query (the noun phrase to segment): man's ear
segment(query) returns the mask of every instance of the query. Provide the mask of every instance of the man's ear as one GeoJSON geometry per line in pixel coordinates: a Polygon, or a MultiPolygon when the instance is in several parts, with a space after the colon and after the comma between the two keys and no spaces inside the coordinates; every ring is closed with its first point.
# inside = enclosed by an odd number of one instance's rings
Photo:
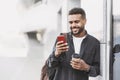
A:
{"type": "Polygon", "coordinates": [[[84,19],[83,21],[84,25],[86,24],[87,20],[88,19],[84,19]]]}

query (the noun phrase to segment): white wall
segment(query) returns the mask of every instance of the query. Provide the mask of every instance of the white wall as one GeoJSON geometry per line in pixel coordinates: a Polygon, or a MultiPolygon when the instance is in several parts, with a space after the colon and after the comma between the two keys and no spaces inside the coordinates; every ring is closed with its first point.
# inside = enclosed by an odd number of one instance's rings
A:
{"type": "Polygon", "coordinates": [[[103,0],[81,0],[81,7],[85,9],[87,17],[87,21],[86,28],[88,30],[88,34],[89,33],[96,37],[100,40],[104,39],[103,38],[103,0]]]}
{"type": "MultiPolygon", "coordinates": [[[[23,32],[28,31],[36,30],[40,28],[45,28],[49,29],[49,32],[47,34],[47,40],[49,44],[54,43],[51,42],[54,37],[54,30],[56,30],[56,20],[53,20],[57,17],[56,16],[54,13],[54,9],[51,10],[51,6],[47,7],[42,6],[42,10],[39,6],[40,5],[34,6],[28,9],[24,9],[24,7],[21,8],[21,4],[19,4],[19,0],[2,0],[4,1],[0,1],[0,13],[1,11],[0,18],[0,58],[0,80],[40,80],[40,76],[41,68],[43,65],[45,60],[50,53],[50,50],[47,50],[49,46],[49,49],[52,49],[50,45],[46,45],[45,46],[38,43],[38,42],[28,38],[23,32]],[[30,10],[31,8],[33,10],[30,10]],[[26,18],[24,17],[27,16],[26,18]],[[49,15],[50,13],[50,17],[49,15]],[[25,21],[26,19],[26,23],[25,21]],[[52,38],[51,36],[52,34],[52,38]],[[30,14],[29,12],[30,11],[30,14]],[[46,46],[48,47],[45,47],[46,46]]],[[[47,44],[47,42],[45,43],[47,44]]]]}

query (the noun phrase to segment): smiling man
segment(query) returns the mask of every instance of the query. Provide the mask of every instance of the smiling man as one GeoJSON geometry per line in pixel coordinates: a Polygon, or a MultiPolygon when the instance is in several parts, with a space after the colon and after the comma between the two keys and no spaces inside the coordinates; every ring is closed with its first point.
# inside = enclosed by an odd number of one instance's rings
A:
{"type": "Polygon", "coordinates": [[[85,11],[81,8],[74,8],[70,10],[68,16],[68,20],[71,32],[67,33],[67,42],[65,43],[62,42],[64,41],[56,41],[52,54],[49,56],[48,61],[48,67],[51,68],[55,68],[56,70],[56,72],[53,80],[88,80],[88,77],[91,76],[95,77],[96,76],[100,74],[100,42],[94,37],[88,34],[86,30],[85,31],[86,17],[85,11]]]}

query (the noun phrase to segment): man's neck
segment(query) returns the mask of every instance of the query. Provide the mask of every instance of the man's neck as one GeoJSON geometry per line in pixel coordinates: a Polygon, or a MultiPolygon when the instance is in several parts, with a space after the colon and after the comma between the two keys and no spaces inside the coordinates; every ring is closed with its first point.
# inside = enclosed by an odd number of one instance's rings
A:
{"type": "Polygon", "coordinates": [[[83,32],[79,33],[81,34],[75,35],[73,36],[77,37],[82,37],[86,35],[86,31],[84,29],[83,32]]]}

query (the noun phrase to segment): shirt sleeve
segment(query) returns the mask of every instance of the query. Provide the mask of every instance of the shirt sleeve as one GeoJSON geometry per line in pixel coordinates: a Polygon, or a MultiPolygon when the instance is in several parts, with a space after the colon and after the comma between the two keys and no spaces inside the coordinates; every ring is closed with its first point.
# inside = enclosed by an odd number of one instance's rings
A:
{"type": "Polygon", "coordinates": [[[55,48],[57,40],[54,45],[53,50],[48,59],[47,63],[49,68],[51,68],[55,67],[59,65],[60,57],[61,56],[57,57],[55,56],[55,52],[56,48],[55,48]]]}
{"type": "Polygon", "coordinates": [[[92,65],[90,65],[90,69],[88,73],[89,75],[90,76],[95,77],[100,74],[100,43],[96,45],[95,49],[95,53],[92,65]]]}

